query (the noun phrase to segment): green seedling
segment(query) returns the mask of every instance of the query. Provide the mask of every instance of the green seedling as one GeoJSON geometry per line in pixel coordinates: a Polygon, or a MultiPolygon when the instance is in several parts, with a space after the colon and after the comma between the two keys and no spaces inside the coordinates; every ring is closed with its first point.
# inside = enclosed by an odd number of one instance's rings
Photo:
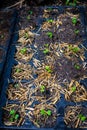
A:
{"type": "Polygon", "coordinates": [[[28,33],[26,32],[25,31],[24,38],[26,39],[30,38],[29,37],[28,33]]]}
{"type": "Polygon", "coordinates": [[[18,120],[19,116],[20,115],[15,113],[17,112],[13,109],[10,111],[11,118],[10,116],[10,121],[12,122],[16,120],[18,120]]]}
{"type": "Polygon", "coordinates": [[[80,114],[79,113],[78,118],[83,122],[87,119],[86,116],[82,115],[84,114],[80,114]]]}
{"type": "Polygon", "coordinates": [[[72,50],[74,53],[78,53],[80,50],[80,48],[78,47],[73,47],[72,50]]]}
{"type": "Polygon", "coordinates": [[[45,66],[45,70],[50,73],[52,72],[51,68],[49,67],[51,66],[45,66]]]}
{"type": "Polygon", "coordinates": [[[48,8],[46,9],[50,11],[54,10],[50,7],[48,8]]]}
{"type": "Polygon", "coordinates": [[[52,23],[53,23],[54,20],[52,19],[48,19],[47,22],[52,23]]]}
{"type": "Polygon", "coordinates": [[[80,31],[79,30],[75,30],[74,32],[75,34],[79,34],[80,31]]]}
{"type": "Polygon", "coordinates": [[[28,14],[32,15],[33,13],[33,11],[28,11],[28,14]]]}
{"type": "Polygon", "coordinates": [[[19,68],[18,68],[17,67],[15,71],[18,73],[19,73],[23,70],[19,68]]]}
{"type": "Polygon", "coordinates": [[[81,67],[79,66],[81,65],[75,64],[74,68],[75,66],[75,69],[80,70],[81,67]]]}
{"type": "Polygon", "coordinates": [[[53,33],[51,32],[47,32],[47,36],[50,38],[54,37],[53,36],[53,33]]]}
{"type": "Polygon", "coordinates": [[[10,115],[14,115],[16,112],[13,108],[10,112],[10,115]]]}
{"type": "Polygon", "coordinates": [[[28,14],[27,19],[28,20],[30,20],[30,16],[28,14]]]}
{"type": "Polygon", "coordinates": [[[77,18],[75,17],[72,18],[72,22],[75,26],[77,22],[77,18]]]}
{"type": "Polygon", "coordinates": [[[48,44],[44,44],[45,47],[48,47],[50,45],[48,44]]]}
{"type": "Polygon", "coordinates": [[[21,54],[25,54],[27,51],[27,47],[26,49],[25,47],[21,49],[20,52],[21,54]]]}
{"type": "Polygon", "coordinates": [[[17,83],[13,85],[15,86],[13,87],[18,88],[19,86],[19,84],[17,83]]]}
{"type": "Polygon", "coordinates": [[[66,5],[72,6],[76,6],[78,1],[79,0],[73,0],[73,2],[70,1],[72,0],[66,0],[66,5]]]}
{"type": "Polygon", "coordinates": [[[46,87],[43,85],[40,87],[40,91],[41,93],[45,92],[46,87]]]}
{"type": "Polygon", "coordinates": [[[49,50],[48,49],[44,49],[43,53],[46,54],[50,53],[49,52],[49,50]]]}
{"type": "Polygon", "coordinates": [[[14,117],[15,120],[18,120],[19,116],[19,114],[16,114],[14,117]]]}
{"type": "Polygon", "coordinates": [[[76,86],[73,86],[72,89],[73,92],[77,91],[76,90],[76,86]]]}
{"type": "Polygon", "coordinates": [[[52,112],[51,110],[47,110],[47,111],[43,109],[41,109],[40,112],[41,115],[44,116],[51,116],[52,112]]]}

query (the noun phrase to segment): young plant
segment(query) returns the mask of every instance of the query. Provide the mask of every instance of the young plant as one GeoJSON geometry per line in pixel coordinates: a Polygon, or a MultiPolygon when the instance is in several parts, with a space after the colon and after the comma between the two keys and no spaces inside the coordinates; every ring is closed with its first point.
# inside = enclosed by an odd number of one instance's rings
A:
{"type": "Polygon", "coordinates": [[[23,70],[21,68],[16,68],[15,72],[19,73],[23,70]]]}
{"type": "Polygon", "coordinates": [[[78,35],[80,31],[79,30],[75,30],[74,32],[77,36],[78,35]]]}
{"type": "Polygon", "coordinates": [[[76,90],[76,86],[73,86],[72,89],[73,92],[77,91],[76,90]]]}
{"type": "Polygon", "coordinates": [[[75,17],[73,17],[72,20],[73,25],[76,25],[77,21],[77,18],[75,17]]]}
{"type": "Polygon", "coordinates": [[[4,37],[3,33],[1,36],[0,34],[0,38],[3,39],[4,37]]]}
{"type": "Polygon", "coordinates": [[[28,20],[30,20],[30,16],[28,14],[27,19],[28,20]]]}
{"type": "Polygon", "coordinates": [[[29,37],[28,32],[25,32],[24,37],[26,39],[30,38],[29,37]]]}
{"type": "Polygon", "coordinates": [[[52,72],[51,68],[49,67],[51,66],[45,66],[45,70],[50,73],[52,72]]]}
{"type": "Polygon", "coordinates": [[[78,0],[73,0],[73,2],[69,2],[72,0],[66,0],[66,5],[75,6],[77,5],[78,0]]]}
{"type": "Polygon", "coordinates": [[[20,87],[19,86],[18,82],[17,84],[16,82],[13,86],[16,88],[20,87]]]}
{"type": "Polygon", "coordinates": [[[41,109],[40,112],[41,115],[44,116],[48,116],[48,117],[52,115],[52,111],[51,110],[47,110],[47,112],[45,109],[41,109]]]}
{"type": "Polygon", "coordinates": [[[9,114],[10,114],[11,118],[10,116],[10,121],[12,122],[18,120],[19,116],[20,115],[15,113],[17,112],[13,109],[12,109],[9,114]]]}
{"type": "Polygon", "coordinates": [[[48,19],[47,22],[52,23],[53,23],[54,20],[52,19],[48,19]]]}
{"type": "Polygon", "coordinates": [[[20,52],[20,53],[24,55],[27,51],[27,48],[25,47],[21,49],[20,52]]]}
{"type": "Polygon", "coordinates": [[[49,50],[47,48],[43,50],[44,55],[45,54],[48,54],[49,52],[49,50]]]}
{"type": "Polygon", "coordinates": [[[81,50],[80,49],[79,47],[75,47],[69,46],[69,50],[75,53],[77,53],[81,50]]]}
{"type": "Polygon", "coordinates": [[[45,47],[48,47],[50,45],[48,44],[44,44],[45,47]]]}
{"type": "Polygon", "coordinates": [[[50,38],[54,37],[53,36],[53,33],[51,32],[47,32],[47,36],[50,38]]]}
{"type": "Polygon", "coordinates": [[[32,15],[33,13],[34,12],[30,10],[29,12],[28,10],[28,14],[32,15]]]}
{"type": "Polygon", "coordinates": [[[80,70],[81,67],[79,66],[81,65],[75,64],[74,68],[75,66],[75,69],[80,70]]]}
{"type": "Polygon", "coordinates": [[[44,93],[46,88],[43,84],[41,87],[40,85],[40,92],[43,93],[44,93]]]}
{"type": "Polygon", "coordinates": [[[79,113],[78,118],[83,122],[87,119],[86,116],[82,115],[84,114],[80,114],[79,113]]]}

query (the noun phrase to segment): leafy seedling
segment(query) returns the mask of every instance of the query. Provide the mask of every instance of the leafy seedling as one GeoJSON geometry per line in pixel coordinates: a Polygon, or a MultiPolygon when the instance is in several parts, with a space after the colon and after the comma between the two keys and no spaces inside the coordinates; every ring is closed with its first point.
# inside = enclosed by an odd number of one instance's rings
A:
{"type": "Polygon", "coordinates": [[[72,89],[73,92],[77,91],[76,90],[76,86],[73,86],[72,89]]]}
{"type": "Polygon", "coordinates": [[[77,18],[75,17],[72,18],[72,22],[75,26],[77,22],[77,18]]]}
{"type": "Polygon", "coordinates": [[[74,68],[75,66],[75,69],[80,70],[81,67],[79,66],[81,65],[75,64],[74,68]]]}
{"type": "Polygon", "coordinates": [[[30,38],[29,37],[28,33],[26,32],[25,31],[24,38],[26,39],[30,38]]]}
{"type": "Polygon", "coordinates": [[[50,53],[49,52],[49,50],[48,49],[44,49],[43,53],[46,54],[50,53]]]}
{"type": "Polygon", "coordinates": [[[28,11],[28,14],[32,15],[33,13],[33,11],[28,11]]]}
{"type": "Polygon", "coordinates": [[[48,8],[46,9],[50,11],[54,10],[50,7],[48,8]]]}
{"type": "Polygon", "coordinates": [[[25,54],[27,51],[27,47],[26,49],[25,47],[21,49],[20,52],[21,54],[25,54]]]}
{"type": "Polygon", "coordinates": [[[47,36],[50,38],[54,37],[53,36],[53,33],[51,32],[47,32],[47,36]]]}
{"type": "Polygon", "coordinates": [[[14,115],[16,112],[13,108],[10,112],[10,115],[14,115]]]}
{"type": "Polygon", "coordinates": [[[51,110],[47,110],[47,111],[43,109],[41,109],[40,112],[41,115],[46,116],[51,116],[52,112],[51,110]]]}
{"type": "Polygon", "coordinates": [[[41,93],[45,92],[46,87],[43,85],[40,87],[40,91],[41,93]]]}
{"type": "Polygon", "coordinates": [[[70,1],[72,0],[66,0],[66,5],[75,6],[77,5],[78,0],[73,0],[73,2],[70,1]]]}
{"type": "Polygon", "coordinates": [[[15,120],[18,120],[19,116],[19,114],[16,114],[14,117],[15,120]]]}
{"type": "Polygon", "coordinates": [[[78,47],[73,47],[72,50],[74,53],[78,53],[80,50],[80,48],[78,47]]]}
{"type": "Polygon", "coordinates": [[[83,122],[87,119],[86,116],[82,115],[84,114],[80,114],[79,113],[78,118],[83,122]]]}
{"type": "Polygon", "coordinates": [[[17,83],[13,85],[15,86],[13,87],[18,88],[19,86],[19,84],[17,83]]]}
{"type": "Polygon", "coordinates": [[[27,19],[28,20],[30,20],[30,16],[28,14],[27,19]]]}
{"type": "Polygon", "coordinates": [[[53,23],[54,20],[52,19],[48,19],[47,22],[52,23],[53,23]]]}
{"type": "Polygon", "coordinates": [[[48,47],[50,45],[48,44],[44,44],[45,47],[48,47]]]}
{"type": "Polygon", "coordinates": [[[79,34],[80,31],[79,30],[75,30],[74,32],[76,35],[79,34]]]}
{"type": "Polygon", "coordinates": [[[18,73],[19,73],[23,70],[19,68],[18,68],[17,67],[15,71],[18,73]]]}
{"type": "Polygon", "coordinates": [[[50,73],[52,72],[51,68],[49,67],[51,66],[45,66],[45,70],[50,73]]]}

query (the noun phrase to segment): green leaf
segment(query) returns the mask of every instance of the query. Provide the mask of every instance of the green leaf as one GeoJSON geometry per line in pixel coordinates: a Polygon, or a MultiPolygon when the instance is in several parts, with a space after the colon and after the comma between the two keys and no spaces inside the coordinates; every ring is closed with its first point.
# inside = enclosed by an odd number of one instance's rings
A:
{"type": "Polygon", "coordinates": [[[76,86],[73,86],[72,89],[73,92],[77,91],[76,90],[76,86]]]}
{"type": "Polygon", "coordinates": [[[41,93],[42,92],[45,92],[45,88],[46,88],[43,84],[40,88],[41,93]]]}
{"type": "Polygon", "coordinates": [[[10,119],[10,122],[14,122],[12,121],[14,120],[12,116],[10,119]]]}
{"type": "Polygon", "coordinates": [[[44,44],[45,47],[48,47],[50,45],[48,44],[44,44]]]}
{"type": "Polygon", "coordinates": [[[21,49],[20,52],[21,54],[25,54],[27,51],[27,47],[26,49],[25,47],[21,49]]]}
{"type": "Polygon", "coordinates": [[[26,32],[25,31],[24,38],[28,39],[29,37],[28,33],[26,32]]]}
{"type": "Polygon", "coordinates": [[[18,88],[19,86],[19,84],[17,83],[13,85],[15,86],[13,87],[18,88]]]}
{"type": "Polygon", "coordinates": [[[33,11],[28,11],[28,12],[31,16],[33,13],[33,11]]]}
{"type": "Polygon", "coordinates": [[[79,113],[78,118],[82,119],[80,118],[84,115],[80,114],[79,113]]]}
{"type": "Polygon", "coordinates": [[[78,47],[74,47],[73,46],[72,51],[76,53],[80,51],[80,48],[78,47]]]}
{"type": "Polygon", "coordinates": [[[66,5],[68,5],[70,1],[71,0],[66,0],[66,5]]]}
{"type": "Polygon", "coordinates": [[[76,33],[74,34],[77,34],[81,31],[78,30],[73,31],[76,33]]]}
{"type": "Polygon", "coordinates": [[[4,37],[3,33],[1,36],[0,34],[0,38],[3,39],[4,37]]]}
{"type": "Polygon", "coordinates": [[[74,3],[70,2],[69,5],[72,6],[76,6],[76,3],[74,3]]]}
{"type": "Polygon", "coordinates": [[[19,114],[16,114],[14,118],[16,121],[19,117],[19,114]]]}
{"type": "Polygon", "coordinates": [[[14,115],[16,111],[13,109],[10,111],[10,115],[14,115]]]}
{"type": "Polygon", "coordinates": [[[51,38],[52,38],[53,34],[52,32],[47,32],[48,37],[51,38]]]}
{"type": "Polygon", "coordinates": [[[52,23],[53,23],[54,20],[52,19],[48,19],[47,22],[52,23]]]}
{"type": "Polygon", "coordinates": [[[28,14],[27,19],[28,20],[30,20],[30,16],[28,14]]]}
{"type": "Polygon", "coordinates": [[[79,65],[75,64],[74,68],[75,67],[78,71],[81,67],[79,65]]]}
{"type": "Polygon", "coordinates": [[[19,73],[23,70],[19,68],[18,68],[17,67],[15,71],[18,73],[19,73]]]}
{"type": "Polygon", "coordinates": [[[48,49],[44,49],[43,53],[46,54],[50,53],[49,52],[49,50],[48,49]]]}
{"type": "Polygon", "coordinates": [[[50,66],[45,66],[45,68],[50,74],[52,71],[52,69],[51,71],[50,66]]]}
{"type": "Polygon", "coordinates": [[[72,18],[72,23],[75,25],[77,22],[77,18],[75,17],[72,18]]]}
{"type": "Polygon", "coordinates": [[[41,115],[46,115],[46,111],[43,109],[41,109],[40,112],[41,115]]]}
{"type": "Polygon", "coordinates": [[[47,113],[48,116],[51,116],[52,112],[51,110],[48,110],[47,113]]]}
{"type": "Polygon", "coordinates": [[[83,117],[82,115],[81,120],[83,123],[86,119],[86,117],[84,116],[83,117]]]}

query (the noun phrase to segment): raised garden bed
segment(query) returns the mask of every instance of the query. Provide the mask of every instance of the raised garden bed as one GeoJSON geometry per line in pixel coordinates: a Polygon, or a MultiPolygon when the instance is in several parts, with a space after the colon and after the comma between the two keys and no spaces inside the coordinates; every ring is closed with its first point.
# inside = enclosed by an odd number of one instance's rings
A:
{"type": "Polygon", "coordinates": [[[86,124],[87,122],[87,112],[86,114],[87,109],[86,105],[87,97],[87,54],[86,56],[87,51],[86,44],[87,46],[86,35],[86,21],[84,12],[85,8],[83,7],[72,8],[66,7],[68,8],[60,7],[48,7],[32,8],[24,8],[18,12],[18,16],[16,28],[15,34],[13,38],[13,43],[10,47],[8,54],[7,61],[4,72],[3,77],[3,87],[1,95],[0,104],[1,111],[0,112],[0,127],[3,128],[26,129],[36,129],[40,128],[54,130],[62,129],[71,128],[69,129],[76,128],[87,128],[86,124]]]}

